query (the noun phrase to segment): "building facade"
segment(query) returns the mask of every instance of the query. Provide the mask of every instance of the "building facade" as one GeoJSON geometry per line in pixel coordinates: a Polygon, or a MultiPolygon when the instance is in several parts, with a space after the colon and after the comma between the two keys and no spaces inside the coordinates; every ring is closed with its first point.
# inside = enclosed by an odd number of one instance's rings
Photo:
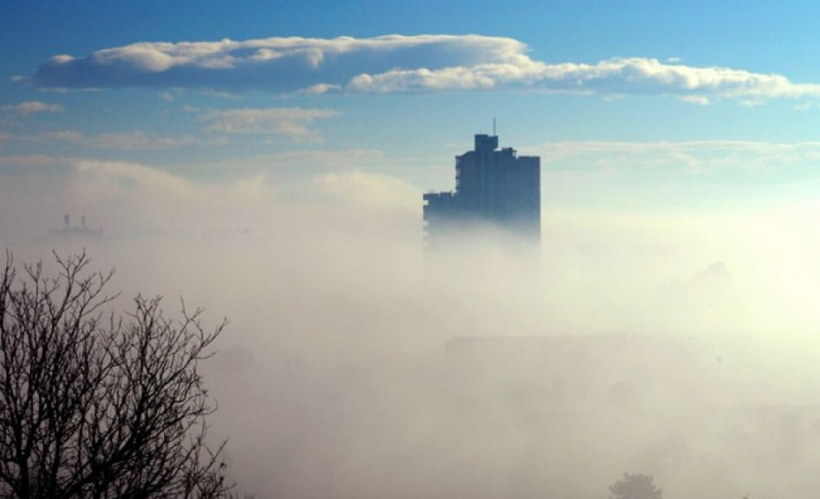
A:
{"type": "Polygon", "coordinates": [[[499,229],[535,243],[540,243],[540,158],[533,156],[518,156],[513,148],[499,148],[497,135],[477,134],[474,149],[456,157],[456,191],[424,194],[424,217],[427,244],[434,246],[448,237],[483,227],[499,229]]]}

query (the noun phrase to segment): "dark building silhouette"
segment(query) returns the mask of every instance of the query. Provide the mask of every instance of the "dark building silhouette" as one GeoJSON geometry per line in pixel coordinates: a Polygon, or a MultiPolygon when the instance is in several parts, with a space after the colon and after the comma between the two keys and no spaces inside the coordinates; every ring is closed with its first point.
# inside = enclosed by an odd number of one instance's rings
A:
{"type": "Polygon", "coordinates": [[[423,213],[426,229],[427,245],[435,246],[450,236],[486,226],[494,227],[511,233],[531,242],[540,243],[540,158],[535,156],[518,156],[513,148],[498,148],[498,137],[494,135],[478,134],[475,138],[475,149],[456,157],[456,191],[424,194],[423,198],[425,203],[423,213]]]}

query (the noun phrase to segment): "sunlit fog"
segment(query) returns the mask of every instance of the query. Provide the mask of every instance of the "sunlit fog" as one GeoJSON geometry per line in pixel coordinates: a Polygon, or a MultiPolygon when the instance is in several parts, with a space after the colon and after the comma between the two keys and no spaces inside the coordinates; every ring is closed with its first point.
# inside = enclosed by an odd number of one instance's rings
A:
{"type": "Polygon", "coordinates": [[[181,304],[202,306],[212,324],[225,316],[231,322],[204,368],[211,393],[220,406],[213,418],[213,434],[229,437],[227,460],[240,489],[265,497],[598,497],[625,471],[652,474],[668,497],[773,496],[786,490],[799,497],[816,487],[817,398],[815,348],[817,269],[812,251],[817,225],[809,210],[785,206],[767,213],[728,213],[707,217],[544,209],[540,252],[490,230],[432,253],[425,249],[420,191],[389,179],[354,175],[320,180],[313,187],[330,192],[322,199],[283,197],[266,181],[242,181],[216,197],[213,188],[170,178],[154,184],[155,172],[132,165],[102,165],[89,170],[80,165],[58,186],[15,200],[19,179],[8,176],[1,199],[8,229],[3,241],[16,262],[52,261],[51,250],[63,255],[86,251],[97,269],[117,269],[109,291],[123,293],[115,304],[125,310],[136,293],[163,295],[165,310],[175,312],[181,304]],[[57,206],[74,210],[67,222],[57,206]]]}

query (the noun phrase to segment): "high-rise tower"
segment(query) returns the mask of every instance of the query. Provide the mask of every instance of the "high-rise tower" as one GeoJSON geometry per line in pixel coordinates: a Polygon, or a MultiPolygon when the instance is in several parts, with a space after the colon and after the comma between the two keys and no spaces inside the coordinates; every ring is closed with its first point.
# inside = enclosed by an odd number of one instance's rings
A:
{"type": "Polygon", "coordinates": [[[518,156],[513,148],[498,148],[498,137],[494,135],[478,134],[475,138],[475,149],[456,157],[456,191],[424,194],[424,217],[428,245],[435,246],[449,235],[465,232],[487,225],[501,229],[536,244],[540,243],[540,156],[518,156]]]}

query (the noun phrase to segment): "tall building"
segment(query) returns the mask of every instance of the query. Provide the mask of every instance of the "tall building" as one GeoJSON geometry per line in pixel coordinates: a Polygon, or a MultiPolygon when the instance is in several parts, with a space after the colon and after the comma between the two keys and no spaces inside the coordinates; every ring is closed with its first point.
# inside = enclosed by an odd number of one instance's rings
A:
{"type": "Polygon", "coordinates": [[[427,245],[435,246],[450,235],[463,233],[484,226],[488,226],[507,231],[533,243],[540,243],[540,156],[518,156],[513,148],[498,148],[498,137],[494,135],[478,134],[475,138],[475,149],[456,157],[456,191],[424,194],[423,198],[425,203],[423,213],[426,229],[427,245]]]}

